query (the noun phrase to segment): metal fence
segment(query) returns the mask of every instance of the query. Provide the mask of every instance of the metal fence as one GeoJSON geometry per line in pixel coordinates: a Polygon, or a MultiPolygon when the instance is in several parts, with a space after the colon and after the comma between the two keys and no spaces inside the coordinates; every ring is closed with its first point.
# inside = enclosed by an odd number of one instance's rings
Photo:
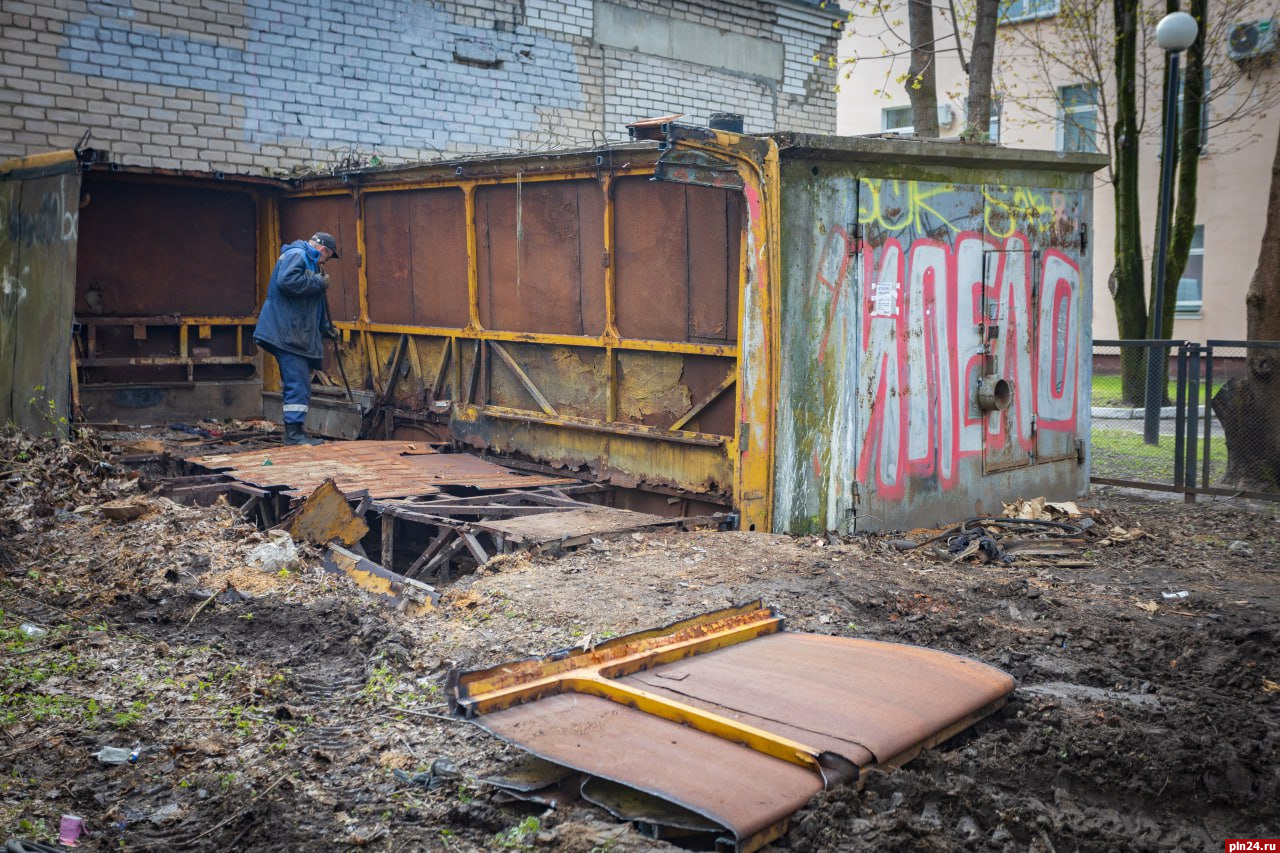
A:
{"type": "Polygon", "coordinates": [[[1210,340],[1204,343],[1172,340],[1099,340],[1094,342],[1090,482],[1183,493],[1190,502],[1198,494],[1234,495],[1280,501],[1280,408],[1280,401],[1273,400],[1277,383],[1260,383],[1250,374],[1250,359],[1280,360],[1280,342],[1210,340]],[[1147,369],[1153,358],[1155,366],[1165,363],[1165,382],[1146,383],[1147,369]]]}

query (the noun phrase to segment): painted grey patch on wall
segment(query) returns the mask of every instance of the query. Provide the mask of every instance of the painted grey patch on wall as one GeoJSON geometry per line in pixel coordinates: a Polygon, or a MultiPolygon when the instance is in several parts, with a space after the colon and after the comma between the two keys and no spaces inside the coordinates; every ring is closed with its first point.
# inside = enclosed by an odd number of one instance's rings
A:
{"type": "Polygon", "coordinates": [[[445,149],[458,129],[460,112],[484,124],[486,142],[496,148],[515,144],[517,131],[538,125],[538,109],[583,108],[585,99],[572,46],[521,26],[508,33],[455,23],[445,11],[418,3],[385,3],[376,16],[357,11],[320,12],[301,3],[290,8],[272,0],[253,0],[246,7],[249,29],[240,50],[208,37],[158,35],[152,27],[137,24],[132,7],[92,4],[88,15],[76,17],[66,28],[67,45],[58,52],[72,71],[88,76],[216,93],[230,106],[242,106],[243,141],[264,144],[303,140],[315,143],[445,149]],[[469,54],[479,44],[493,53],[490,65],[455,61],[457,45],[469,54]]]}

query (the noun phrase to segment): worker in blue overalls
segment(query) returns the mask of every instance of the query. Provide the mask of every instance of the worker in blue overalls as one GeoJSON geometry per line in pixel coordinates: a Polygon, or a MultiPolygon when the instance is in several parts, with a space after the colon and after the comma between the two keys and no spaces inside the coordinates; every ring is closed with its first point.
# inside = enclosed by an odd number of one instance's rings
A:
{"type": "Polygon", "coordinates": [[[310,370],[320,368],[323,360],[323,336],[336,338],[337,333],[329,320],[326,299],[329,277],[321,268],[329,259],[338,257],[336,239],[328,232],[317,232],[308,240],[297,240],[284,246],[272,272],[267,293],[253,336],[255,343],[275,357],[279,367],[283,389],[283,418],[285,426],[284,445],[315,445],[323,442],[306,434],[303,426],[308,410],[311,391],[310,370]]]}

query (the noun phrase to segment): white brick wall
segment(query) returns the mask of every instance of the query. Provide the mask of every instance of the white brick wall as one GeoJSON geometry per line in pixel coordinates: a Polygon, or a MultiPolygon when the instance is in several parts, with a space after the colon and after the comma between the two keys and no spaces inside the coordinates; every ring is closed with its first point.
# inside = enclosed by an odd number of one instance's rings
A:
{"type": "Polygon", "coordinates": [[[652,115],[683,111],[691,122],[704,123],[712,112],[742,112],[748,131],[794,130],[835,132],[834,72],[812,65],[812,54],[834,52],[836,34],[823,14],[773,0],[609,0],[649,13],[716,27],[782,45],[785,57],[782,85],[758,77],[601,46],[592,41],[596,0],[379,0],[355,6],[336,4],[323,20],[313,0],[125,0],[110,3],[52,0],[40,4],[8,0],[0,8],[0,157],[18,156],[74,145],[88,129],[91,146],[107,149],[113,160],[129,165],[249,172],[331,164],[351,154],[380,154],[390,162],[483,151],[574,146],[625,136],[625,123],[652,115]]]}

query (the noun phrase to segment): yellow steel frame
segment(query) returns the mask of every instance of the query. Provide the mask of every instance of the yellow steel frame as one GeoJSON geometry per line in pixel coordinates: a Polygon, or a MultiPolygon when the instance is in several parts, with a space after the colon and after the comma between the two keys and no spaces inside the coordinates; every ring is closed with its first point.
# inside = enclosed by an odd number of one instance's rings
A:
{"type": "Polygon", "coordinates": [[[744,723],[616,680],[617,678],[780,631],[783,619],[758,603],[710,614],[664,631],[624,637],[619,641],[555,661],[530,661],[505,665],[496,669],[463,675],[458,682],[457,706],[468,716],[482,715],[555,694],[569,692],[597,696],[678,723],[811,770],[826,779],[822,750],[744,723]]]}
{"type": "MultiPolygon", "coordinates": [[[[369,317],[367,267],[362,262],[358,269],[360,319],[336,322],[346,340],[359,339],[344,359],[365,357],[375,391],[383,384],[376,340],[380,336],[446,339],[454,388],[459,389],[452,417],[473,423],[492,415],[512,419],[517,414],[473,400],[463,386],[461,343],[474,340],[487,358],[485,342],[518,342],[602,350],[606,374],[606,421],[570,418],[546,409],[518,414],[550,426],[720,447],[732,470],[734,499],[744,528],[769,530],[772,522],[774,406],[777,384],[778,325],[774,292],[780,277],[777,146],[768,139],[768,155],[760,160],[743,151],[736,135],[717,131],[710,140],[679,140],[676,146],[700,149],[734,162],[744,184],[748,213],[739,270],[739,336],[737,345],[715,345],[678,341],[624,339],[617,327],[613,186],[619,177],[652,175],[654,168],[654,153],[638,152],[634,162],[620,168],[604,169],[497,164],[489,174],[439,174],[354,187],[333,185],[306,188],[288,194],[289,199],[354,194],[357,206],[356,250],[363,259],[367,249],[362,199],[365,193],[456,187],[463,192],[466,230],[468,323],[463,329],[374,322],[369,317]],[[480,187],[528,181],[557,181],[599,179],[604,192],[605,330],[599,336],[515,332],[484,328],[480,322],[476,193],[480,187]],[[732,437],[682,431],[696,411],[669,429],[651,429],[618,422],[620,392],[618,353],[628,351],[721,357],[733,361],[725,380],[703,406],[722,393],[734,392],[737,423],[732,437]]],[[[280,236],[264,227],[261,257],[271,260],[280,236]]],[[[415,347],[409,346],[411,366],[425,385],[415,347]]],[[[268,365],[267,387],[279,386],[273,365],[268,365]]],[[[271,263],[263,262],[264,287],[271,263]]],[[[279,216],[268,216],[273,229],[279,216]]]]}

